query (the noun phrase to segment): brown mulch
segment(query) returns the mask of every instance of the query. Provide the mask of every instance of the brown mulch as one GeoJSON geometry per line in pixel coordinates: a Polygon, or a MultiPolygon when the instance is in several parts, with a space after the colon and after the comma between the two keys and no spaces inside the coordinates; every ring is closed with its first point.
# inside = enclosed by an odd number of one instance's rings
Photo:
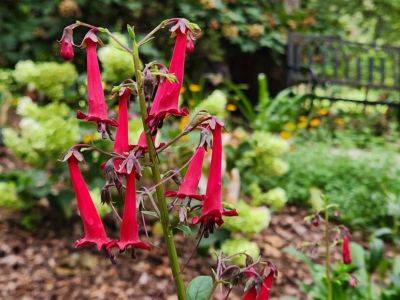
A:
{"type": "MultiPolygon", "coordinates": [[[[136,258],[132,259],[129,254],[119,256],[115,266],[102,254],[90,249],[73,249],[73,241],[81,236],[81,227],[79,223],[54,225],[54,221],[46,221],[33,232],[22,230],[9,215],[0,210],[0,299],[7,299],[166,299],[171,300],[176,298],[169,268],[167,255],[162,243],[157,244],[150,252],[137,251],[136,258]]],[[[304,223],[305,211],[294,207],[289,207],[273,215],[270,227],[253,238],[260,247],[263,258],[270,260],[277,265],[279,272],[276,284],[273,289],[273,299],[278,299],[283,296],[291,296],[295,299],[306,299],[297,286],[297,282],[310,282],[306,267],[302,263],[282,252],[284,247],[300,247],[304,241],[321,241],[323,230],[304,223]]],[[[184,276],[186,281],[198,275],[210,275],[210,267],[216,264],[210,257],[196,256],[185,269],[184,276]]],[[[179,234],[175,237],[179,254],[183,261],[188,260],[195,243],[179,234]]],[[[240,299],[236,293],[231,294],[230,299],[240,299]]],[[[339,253],[335,253],[336,259],[340,259],[339,253]]],[[[318,251],[314,256],[319,256],[318,251]]]]}

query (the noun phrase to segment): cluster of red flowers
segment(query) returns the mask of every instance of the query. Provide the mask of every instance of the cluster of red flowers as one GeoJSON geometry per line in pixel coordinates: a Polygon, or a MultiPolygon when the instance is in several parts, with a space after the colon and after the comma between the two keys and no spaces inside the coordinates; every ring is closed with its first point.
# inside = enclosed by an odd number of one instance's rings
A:
{"type": "MultiPolygon", "coordinates": [[[[72,147],[65,157],[69,167],[70,175],[85,233],[84,237],[75,243],[76,247],[84,246],[88,244],[95,244],[99,250],[105,248],[108,252],[115,247],[122,251],[130,248],[150,249],[149,245],[139,240],[137,214],[135,182],[140,176],[140,167],[132,168],[133,162],[145,154],[148,149],[146,137],[143,131],[136,146],[128,144],[128,108],[131,95],[136,92],[130,87],[121,87],[119,94],[118,121],[109,118],[107,105],[105,101],[101,75],[97,55],[97,47],[100,41],[97,36],[98,28],[92,27],[84,37],[82,45],[86,50],[87,70],[87,87],[88,113],[77,111],[77,118],[83,120],[96,123],[98,131],[102,133],[104,139],[112,136],[109,126],[116,127],[116,131],[113,150],[118,156],[111,159],[111,164],[105,163],[103,169],[107,176],[111,172],[110,186],[115,182],[125,182],[124,207],[119,240],[113,240],[108,238],[101,219],[97,211],[79,167],[79,162],[83,161],[83,157],[79,151],[79,147],[72,147]]],[[[167,196],[181,199],[190,198],[202,201],[201,216],[193,218],[192,224],[201,224],[204,233],[212,232],[214,227],[223,223],[222,216],[228,216],[237,215],[236,211],[225,211],[222,206],[222,124],[214,118],[208,118],[207,122],[199,125],[201,129],[209,132],[213,135],[212,155],[206,193],[205,195],[199,195],[197,190],[202,170],[203,160],[207,149],[207,145],[200,145],[196,150],[190,162],[184,179],[177,192],[168,191],[167,196]]],[[[194,47],[192,30],[188,21],[184,19],[172,19],[170,32],[175,39],[175,45],[167,74],[175,75],[175,80],[160,80],[152,102],[148,108],[148,117],[146,121],[149,127],[154,142],[157,131],[162,125],[165,118],[170,115],[183,116],[188,114],[187,109],[179,109],[179,93],[182,86],[186,53],[193,51],[194,47]]],[[[74,55],[73,31],[77,25],[73,24],[65,28],[61,41],[60,55],[65,59],[72,59],[74,55]]]]}

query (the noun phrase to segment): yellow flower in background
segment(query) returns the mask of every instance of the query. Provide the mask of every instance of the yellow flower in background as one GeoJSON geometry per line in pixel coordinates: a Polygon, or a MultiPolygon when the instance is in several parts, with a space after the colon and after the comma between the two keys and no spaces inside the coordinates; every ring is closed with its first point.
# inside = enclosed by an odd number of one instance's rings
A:
{"type": "Polygon", "coordinates": [[[83,137],[83,141],[86,145],[87,144],[96,140],[98,140],[98,136],[97,136],[94,134],[88,134],[83,137]]]}
{"type": "Polygon", "coordinates": [[[281,138],[286,140],[290,139],[292,135],[291,133],[286,131],[282,131],[281,133],[280,131],[280,136],[281,138]]]}
{"type": "Polygon", "coordinates": [[[234,104],[228,104],[226,107],[227,110],[230,111],[236,111],[237,110],[237,106],[234,104]]]}
{"type": "Polygon", "coordinates": [[[19,102],[19,98],[13,98],[11,101],[11,105],[13,106],[17,106],[19,102]]]}
{"type": "Polygon", "coordinates": [[[318,110],[317,113],[318,115],[323,116],[327,115],[329,112],[330,111],[325,108],[322,108],[318,110]]]}
{"type": "Polygon", "coordinates": [[[313,118],[310,122],[310,126],[313,127],[318,127],[320,124],[321,123],[319,119],[314,118],[314,120],[313,118]]]}
{"type": "Polygon", "coordinates": [[[195,93],[201,91],[202,89],[201,85],[197,84],[189,84],[189,89],[190,91],[195,93]]]}
{"type": "Polygon", "coordinates": [[[299,117],[299,122],[307,122],[308,118],[307,117],[302,115],[302,116],[299,117]]]}
{"type": "Polygon", "coordinates": [[[303,129],[307,128],[308,122],[306,121],[302,121],[298,123],[297,126],[299,129],[303,129]]]}
{"type": "Polygon", "coordinates": [[[196,104],[196,101],[193,99],[189,99],[188,102],[189,106],[192,107],[196,104]]]}
{"type": "Polygon", "coordinates": [[[344,120],[341,118],[335,118],[334,121],[336,125],[340,126],[344,124],[344,120]]]}
{"type": "Polygon", "coordinates": [[[189,116],[185,116],[181,118],[178,126],[181,131],[186,127],[189,121],[189,116]]]}
{"type": "Polygon", "coordinates": [[[283,128],[287,131],[292,131],[296,130],[296,124],[293,123],[293,122],[289,122],[285,124],[283,128]]]}
{"type": "Polygon", "coordinates": [[[182,86],[180,90],[180,94],[184,94],[186,92],[186,88],[182,86]]]}

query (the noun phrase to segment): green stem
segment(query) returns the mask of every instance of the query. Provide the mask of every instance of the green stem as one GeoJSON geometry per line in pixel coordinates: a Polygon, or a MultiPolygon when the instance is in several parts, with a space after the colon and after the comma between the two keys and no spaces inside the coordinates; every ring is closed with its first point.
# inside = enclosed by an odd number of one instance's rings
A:
{"type": "Polygon", "coordinates": [[[331,269],[330,254],[330,249],[329,228],[329,214],[328,209],[326,204],[325,206],[325,230],[324,234],[325,244],[325,252],[326,250],[325,257],[325,268],[327,284],[327,300],[331,300],[333,299],[332,286],[331,269]]]}
{"type": "Polygon", "coordinates": [[[138,90],[138,95],[144,132],[145,133],[148,147],[148,154],[152,164],[151,166],[153,179],[156,184],[156,194],[162,227],[165,241],[169,258],[170,267],[174,278],[177,294],[179,300],[186,300],[185,286],[180,273],[180,266],[175,245],[174,243],[172,230],[170,224],[169,216],[166,199],[164,195],[164,185],[157,185],[161,180],[159,164],[157,155],[146,120],[148,116],[143,87],[142,73],[140,69],[140,61],[138,49],[138,44],[134,38],[133,45],[133,55],[135,74],[138,90]]]}

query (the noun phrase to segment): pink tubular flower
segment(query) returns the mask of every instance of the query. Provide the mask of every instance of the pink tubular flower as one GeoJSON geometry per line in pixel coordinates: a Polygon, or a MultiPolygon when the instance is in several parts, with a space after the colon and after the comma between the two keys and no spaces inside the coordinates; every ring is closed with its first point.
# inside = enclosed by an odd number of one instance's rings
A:
{"type": "Polygon", "coordinates": [[[113,150],[115,153],[122,154],[129,151],[128,132],[128,104],[131,93],[131,90],[127,88],[122,88],[119,94],[119,98],[118,121],[118,127],[117,127],[113,150]]]}
{"type": "Polygon", "coordinates": [[[106,125],[118,126],[118,123],[114,120],[108,119],[108,109],[105,101],[101,75],[97,55],[97,45],[99,41],[95,33],[95,29],[91,29],[85,36],[83,41],[86,45],[87,67],[87,84],[88,106],[88,115],[80,111],[77,112],[77,118],[89,121],[96,122],[98,125],[98,131],[105,135],[107,132],[106,125]]]}
{"type": "Polygon", "coordinates": [[[98,250],[99,250],[111,241],[107,236],[101,219],[97,211],[90,194],[79,167],[77,158],[72,154],[68,159],[68,166],[72,184],[76,195],[78,207],[83,224],[85,234],[83,238],[75,242],[75,247],[81,247],[90,244],[96,244],[98,250]]]}
{"type": "MultiPolygon", "coordinates": [[[[136,152],[138,155],[139,156],[145,153],[148,149],[147,140],[144,132],[143,130],[139,137],[137,144],[138,145],[136,145],[132,147],[136,147],[136,152]]],[[[165,143],[161,143],[155,148],[157,149],[165,145],[165,143]]],[[[152,135],[153,144],[154,142],[155,144],[156,136],[157,135],[152,135]]]]}
{"type": "Polygon", "coordinates": [[[216,223],[219,226],[223,224],[222,216],[236,216],[237,214],[236,210],[224,211],[222,205],[222,128],[220,124],[216,123],[213,132],[213,141],[211,162],[205,197],[203,203],[201,214],[201,216],[193,218],[193,225],[201,222],[205,233],[212,232],[216,223]]]}
{"type": "Polygon", "coordinates": [[[351,264],[352,262],[352,260],[350,248],[350,243],[349,234],[347,233],[346,232],[343,238],[342,251],[342,255],[343,263],[346,264],[351,264]]]}
{"type": "Polygon", "coordinates": [[[130,247],[134,248],[138,248],[148,250],[151,248],[150,245],[139,240],[138,227],[136,205],[135,177],[135,172],[131,172],[127,177],[125,199],[123,217],[120,230],[120,238],[118,242],[112,241],[107,247],[108,249],[112,247],[116,246],[122,251],[123,251],[130,247]]]}
{"type": "MultiPolygon", "coordinates": [[[[178,106],[180,90],[183,82],[185,61],[188,42],[188,35],[189,29],[187,26],[187,21],[183,19],[178,19],[171,30],[176,34],[175,44],[169,67],[169,73],[175,75],[177,82],[171,82],[167,80],[163,80],[160,84],[158,88],[149,114],[148,121],[151,128],[156,128],[161,126],[164,118],[169,114],[177,116],[183,116],[189,114],[186,108],[180,110],[178,106]]],[[[192,42],[189,49],[193,50],[194,45],[192,42]]]]}
{"type": "MultiPolygon", "coordinates": [[[[269,300],[270,290],[272,287],[277,271],[275,266],[271,264],[269,268],[269,272],[263,279],[261,286],[257,286],[257,284],[253,285],[245,294],[242,299],[243,300],[269,300]]],[[[251,275],[254,276],[256,275],[251,275]]]]}
{"type": "Polygon", "coordinates": [[[196,151],[192,157],[186,173],[184,178],[177,192],[171,191],[166,192],[166,197],[176,197],[181,199],[188,198],[193,198],[199,200],[203,200],[203,195],[199,195],[197,191],[198,186],[201,176],[204,157],[206,151],[204,147],[200,146],[196,151]]]}

